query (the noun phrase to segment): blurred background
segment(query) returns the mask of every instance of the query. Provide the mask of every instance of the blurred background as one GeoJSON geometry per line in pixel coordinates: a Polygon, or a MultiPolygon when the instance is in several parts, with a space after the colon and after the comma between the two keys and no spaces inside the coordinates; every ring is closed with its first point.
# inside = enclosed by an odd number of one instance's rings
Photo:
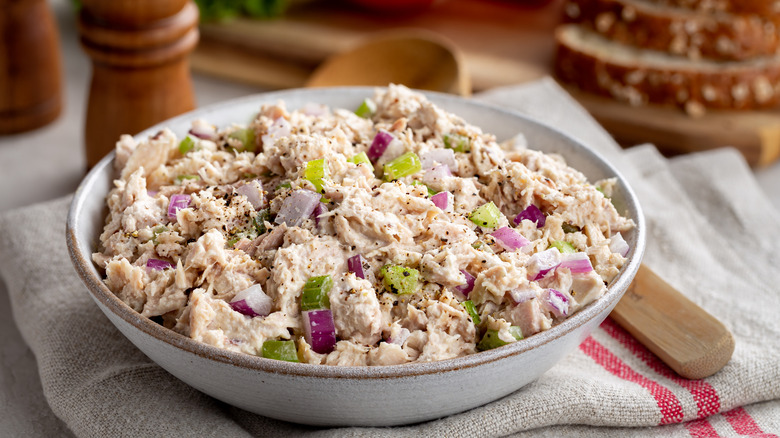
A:
{"type": "Polygon", "coordinates": [[[552,75],[625,146],[651,141],[670,156],[725,146],[737,147],[756,171],[757,179],[776,205],[780,206],[780,117],[774,97],[743,105],[710,99],[707,88],[697,97],[676,89],[673,98],[657,91],[675,76],[652,77],[640,68],[615,73],[613,54],[625,49],[642,59],[651,50],[693,72],[716,67],[730,87],[726,94],[768,86],[780,98],[780,66],[772,68],[780,38],[754,33],[734,34],[729,20],[759,19],[757,11],[707,11],[693,0],[199,0],[0,0],[5,13],[0,19],[0,187],[0,211],[58,197],[74,191],[87,168],[111,149],[119,133],[135,133],[154,123],[199,106],[259,92],[293,87],[360,84],[381,85],[390,81],[467,96],[498,87],[514,86],[552,75]],[[669,9],[668,19],[687,25],[684,41],[676,34],[669,36],[669,47],[656,47],[662,39],[657,29],[641,28],[643,2],[669,9]],[[719,46],[739,45],[739,51],[724,54],[707,48],[702,36],[689,31],[709,16],[718,17],[724,39],[719,46]],[[765,70],[734,77],[722,65],[735,62],[739,65],[769,63],[765,70]],[[576,42],[562,42],[561,24],[575,26],[576,42]],[[647,96],[639,99],[628,91],[633,87],[648,87],[647,96]],[[602,74],[613,74],[608,84],[602,74]]]}

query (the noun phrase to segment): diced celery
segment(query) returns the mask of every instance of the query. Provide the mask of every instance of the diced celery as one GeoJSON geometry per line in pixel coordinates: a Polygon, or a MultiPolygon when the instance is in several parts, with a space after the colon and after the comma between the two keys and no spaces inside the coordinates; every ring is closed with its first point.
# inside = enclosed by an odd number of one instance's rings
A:
{"type": "Polygon", "coordinates": [[[227,240],[226,243],[229,248],[231,248],[244,236],[240,235],[237,235],[227,240]]]}
{"type": "Polygon", "coordinates": [[[603,188],[599,187],[596,187],[596,190],[600,192],[606,199],[609,199],[613,206],[615,206],[614,202],[611,196],[607,196],[603,188]]]}
{"type": "Polygon", "coordinates": [[[262,350],[262,357],[277,360],[292,362],[299,362],[296,345],[295,347],[295,341],[267,340],[263,343],[262,350]]]}
{"type": "Polygon", "coordinates": [[[510,326],[509,329],[509,333],[518,341],[523,339],[522,329],[518,326],[510,326]]]}
{"type": "Polygon", "coordinates": [[[501,213],[497,206],[492,201],[477,208],[470,213],[468,217],[472,222],[479,226],[487,228],[494,228],[498,227],[500,217],[501,213]]]}
{"type": "Polygon", "coordinates": [[[457,152],[469,152],[471,149],[471,140],[467,137],[463,135],[451,133],[444,135],[443,139],[445,147],[452,149],[457,152]]]}
{"type": "Polygon", "coordinates": [[[390,292],[401,295],[406,294],[411,294],[416,292],[420,283],[420,274],[418,270],[411,268],[398,265],[386,265],[382,267],[380,272],[383,277],[383,282],[385,286],[390,292]]]}
{"type": "Polygon", "coordinates": [[[372,171],[373,173],[374,169],[374,168],[366,153],[367,152],[360,152],[354,156],[349,159],[348,160],[348,161],[357,165],[360,164],[364,164],[368,166],[372,171]]]}
{"type": "Polygon", "coordinates": [[[572,233],[576,232],[581,231],[581,230],[578,226],[567,223],[562,223],[562,228],[565,233],[572,233]]]}
{"type": "Polygon", "coordinates": [[[246,128],[237,130],[229,134],[229,138],[236,139],[242,143],[242,148],[236,150],[243,151],[254,151],[255,147],[255,135],[254,131],[250,128],[246,128]]]}
{"type": "Polygon", "coordinates": [[[329,172],[327,160],[323,159],[318,159],[307,162],[304,171],[304,177],[314,185],[316,190],[321,194],[323,191],[323,180],[329,178],[329,172]]]}
{"type": "Polygon", "coordinates": [[[487,330],[483,337],[480,341],[476,346],[478,350],[483,351],[500,347],[508,343],[500,338],[497,330],[487,330]]]}
{"type": "Polygon", "coordinates": [[[428,186],[420,181],[416,181],[412,182],[412,184],[413,186],[422,185],[426,187],[427,191],[429,197],[434,195],[438,193],[438,192],[432,189],[428,186]]]}
{"type": "Polygon", "coordinates": [[[164,232],[168,231],[168,227],[161,225],[152,229],[153,235],[152,240],[153,244],[157,245],[158,243],[157,239],[158,235],[164,232]]]}
{"type": "Polygon", "coordinates": [[[256,230],[258,235],[263,234],[267,231],[264,223],[267,219],[270,223],[270,209],[265,209],[258,212],[253,218],[253,224],[256,230]]]}
{"type": "Polygon", "coordinates": [[[189,136],[186,136],[180,143],[178,147],[179,151],[182,155],[186,155],[189,151],[193,149],[195,145],[195,141],[189,136]]]}
{"type": "Polygon", "coordinates": [[[494,254],[495,253],[491,246],[481,241],[477,241],[471,245],[475,249],[486,252],[490,254],[494,254]]]}
{"type": "Polygon", "coordinates": [[[175,178],[178,182],[182,182],[186,180],[195,179],[200,179],[200,176],[198,175],[189,174],[185,174],[183,175],[179,175],[175,178]]]}
{"type": "Polygon", "coordinates": [[[477,325],[480,323],[480,318],[473,301],[469,300],[460,303],[465,308],[467,312],[470,316],[474,324],[477,325]]]}
{"type": "Polygon", "coordinates": [[[285,182],[278,185],[275,190],[277,190],[277,191],[284,188],[292,188],[292,186],[290,182],[288,181],[289,182],[285,182]]]}
{"type": "Polygon", "coordinates": [[[303,288],[301,299],[301,310],[304,311],[308,310],[329,309],[330,307],[328,293],[332,287],[333,283],[329,274],[324,276],[312,277],[308,279],[303,288]]]}
{"type": "Polygon", "coordinates": [[[255,222],[254,226],[250,226],[246,228],[232,231],[234,232],[226,242],[227,246],[232,248],[237,242],[244,238],[251,240],[255,239],[258,235],[258,230],[255,222]]]}
{"type": "Polygon", "coordinates": [[[373,101],[369,99],[365,99],[361,104],[355,111],[355,114],[360,117],[367,118],[371,118],[376,111],[376,105],[373,101]]]}
{"type": "Polygon", "coordinates": [[[549,247],[558,249],[559,253],[573,253],[577,252],[576,248],[569,242],[565,241],[552,241],[549,247]]]}
{"type": "Polygon", "coordinates": [[[418,156],[413,152],[408,152],[392,160],[384,165],[384,179],[387,181],[392,181],[402,177],[414,174],[420,171],[422,168],[421,162],[418,156]]]}

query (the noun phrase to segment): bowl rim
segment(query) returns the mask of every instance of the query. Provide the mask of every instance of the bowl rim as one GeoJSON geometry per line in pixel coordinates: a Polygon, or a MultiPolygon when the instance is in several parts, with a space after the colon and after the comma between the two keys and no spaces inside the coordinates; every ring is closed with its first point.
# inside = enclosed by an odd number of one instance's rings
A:
{"type": "MultiPolygon", "coordinates": [[[[609,286],[604,295],[562,322],[547,330],[498,348],[446,360],[375,366],[343,366],[285,362],[232,351],[199,342],[164,327],[135,311],[117,297],[104,283],[91,260],[91,254],[82,254],[76,231],[87,200],[91,193],[90,187],[101,181],[101,176],[107,167],[112,168],[115,152],[109,153],[92,168],[76,190],[67,216],[66,231],[67,248],[76,271],[94,299],[102,308],[151,337],[186,353],[234,367],[254,371],[295,376],[340,379],[391,379],[442,373],[475,367],[523,354],[571,333],[600,315],[605,310],[615,305],[628,288],[638,269],[646,246],[646,229],[644,216],[638,198],[624,176],[608,161],[590,147],[566,134],[540,121],[513,110],[448,94],[417,90],[436,101],[437,106],[450,101],[477,107],[481,110],[503,113],[537,126],[548,134],[573,144],[599,166],[617,178],[625,193],[625,210],[635,212],[636,244],[630,249],[627,262],[609,286]]],[[[145,137],[165,126],[219,111],[234,105],[256,101],[259,107],[262,103],[275,101],[287,96],[302,94],[356,93],[363,92],[369,97],[378,87],[330,87],[326,88],[292,89],[254,94],[202,107],[161,122],[137,134],[135,138],[145,137]]]]}

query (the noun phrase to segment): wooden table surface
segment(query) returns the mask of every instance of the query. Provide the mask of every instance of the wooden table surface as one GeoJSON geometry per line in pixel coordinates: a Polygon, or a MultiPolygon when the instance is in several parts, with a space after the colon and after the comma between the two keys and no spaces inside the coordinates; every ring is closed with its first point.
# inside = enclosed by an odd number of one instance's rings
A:
{"type": "Polygon", "coordinates": [[[551,0],[540,6],[531,6],[521,0],[449,0],[421,13],[391,16],[363,11],[338,2],[305,3],[292,8],[282,18],[271,20],[237,19],[226,22],[201,25],[202,42],[192,61],[195,69],[252,83],[281,88],[302,86],[311,71],[327,57],[358,44],[361,40],[387,31],[409,28],[430,30],[448,38],[463,51],[475,91],[536,79],[549,72],[554,49],[553,30],[560,20],[562,0],[551,0]]]}

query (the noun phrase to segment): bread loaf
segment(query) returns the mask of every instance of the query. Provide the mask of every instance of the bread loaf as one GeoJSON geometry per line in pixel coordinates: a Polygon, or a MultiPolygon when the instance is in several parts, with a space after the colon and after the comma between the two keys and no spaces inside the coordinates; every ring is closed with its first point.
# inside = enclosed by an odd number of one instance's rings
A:
{"type": "Polygon", "coordinates": [[[757,14],[765,17],[780,14],[780,0],[655,0],[655,2],[664,5],[689,9],[707,13],[716,12],[742,13],[749,14],[757,14]]]}
{"type": "Polygon", "coordinates": [[[556,31],[557,50],[555,72],[560,80],[575,85],[585,91],[614,98],[632,105],[640,105],[649,103],[678,105],[692,115],[702,114],[706,108],[731,109],[754,109],[775,106],[780,102],[780,57],[762,57],[744,61],[723,62],[707,60],[696,61],[655,51],[641,49],[611,40],[585,27],[571,24],[560,26],[556,31]]]}
{"type": "MultiPolygon", "coordinates": [[[[568,0],[564,7],[565,21],[580,23],[609,38],[633,46],[666,52],[694,59],[707,58],[722,60],[743,60],[755,57],[776,54],[780,49],[780,27],[772,20],[753,14],[735,14],[724,12],[710,13],[659,4],[663,1],[685,3],[695,7],[692,0],[598,0],[568,0]]],[[[702,4],[706,0],[695,0],[702,4]]]]}

